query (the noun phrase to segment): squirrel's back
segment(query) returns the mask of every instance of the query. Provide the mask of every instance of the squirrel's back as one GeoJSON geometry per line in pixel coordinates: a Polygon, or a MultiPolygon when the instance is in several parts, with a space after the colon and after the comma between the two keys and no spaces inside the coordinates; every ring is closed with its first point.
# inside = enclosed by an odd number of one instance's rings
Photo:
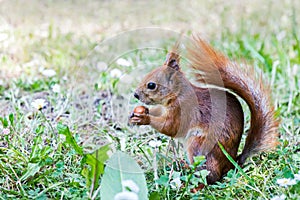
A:
{"type": "Polygon", "coordinates": [[[249,107],[251,114],[251,123],[244,149],[238,160],[240,164],[244,163],[247,157],[254,153],[255,153],[272,149],[278,145],[278,127],[279,123],[275,116],[274,109],[270,101],[270,89],[264,85],[261,77],[256,78],[253,68],[244,69],[239,65],[230,61],[229,59],[222,54],[216,51],[204,41],[198,37],[194,37],[194,45],[188,50],[188,58],[191,63],[191,67],[196,70],[196,77],[198,82],[209,84],[228,89],[245,100],[249,107]]]}

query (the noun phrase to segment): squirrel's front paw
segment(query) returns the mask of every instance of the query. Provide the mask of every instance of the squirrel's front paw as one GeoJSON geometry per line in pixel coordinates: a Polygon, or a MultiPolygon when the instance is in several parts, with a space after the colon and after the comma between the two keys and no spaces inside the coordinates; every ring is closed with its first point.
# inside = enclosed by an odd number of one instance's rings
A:
{"type": "Polygon", "coordinates": [[[130,124],[139,125],[149,125],[150,123],[150,119],[149,115],[141,114],[134,114],[133,112],[133,116],[129,119],[130,124]]]}
{"type": "Polygon", "coordinates": [[[134,110],[130,116],[129,121],[130,124],[139,125],[149,125],[150,123],[149,109],[143,106],[137,106],[134,110]]]}

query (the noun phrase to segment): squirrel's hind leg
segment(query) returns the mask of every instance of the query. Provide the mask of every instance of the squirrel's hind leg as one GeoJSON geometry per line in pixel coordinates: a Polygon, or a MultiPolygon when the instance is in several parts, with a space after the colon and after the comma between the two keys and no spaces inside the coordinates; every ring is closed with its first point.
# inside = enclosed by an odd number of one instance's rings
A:
{"type": "MultiPolygon", "coordinates": [[[[224,174],[234,167],[232,164],[223,153],[217,144],[216,144],[210,152],[205,156],[206,158],[206,162],[204,166],[199,167],[199,170],[206,169],[210,172],[209,173],[207,177],[207,182],[208,184],[212,184],[221,179],[224,174]]],[[[193,136],[188,140],[187,145],[187,152],[190,163],[194,163],[193,157],[201,155],[201,147],[205,142],[204,137],[199,137],[193,136]]],[[[230,153],[234,158],[235,160],[236,154],[236,150],[232,149],[230,153]]]]}

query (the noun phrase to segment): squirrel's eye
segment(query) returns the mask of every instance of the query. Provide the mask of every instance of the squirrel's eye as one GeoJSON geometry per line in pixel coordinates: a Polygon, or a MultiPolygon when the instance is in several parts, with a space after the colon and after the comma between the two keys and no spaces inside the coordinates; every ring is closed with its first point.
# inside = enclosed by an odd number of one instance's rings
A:
{"type": "Polygon", "coordinates": [[[147,88],[151,90],[154,90],[156,88],[156,84],[152,82],[150,82],[147,84],[147,88]]]}

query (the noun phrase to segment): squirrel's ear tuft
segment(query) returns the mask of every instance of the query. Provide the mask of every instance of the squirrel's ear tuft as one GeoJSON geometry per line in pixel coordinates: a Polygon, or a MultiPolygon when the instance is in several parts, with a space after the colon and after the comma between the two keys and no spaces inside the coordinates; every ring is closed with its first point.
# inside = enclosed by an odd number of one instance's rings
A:
{"type": "Polygon", "coordinates": [[[167,54],[166,60],[164,64],[168,66],[169,67],[174,68],[172,69],[178,70],[180,69],[179,64],[180,60],[180,56],[177,54],[173,52],[171,52],[167,54]]]}

